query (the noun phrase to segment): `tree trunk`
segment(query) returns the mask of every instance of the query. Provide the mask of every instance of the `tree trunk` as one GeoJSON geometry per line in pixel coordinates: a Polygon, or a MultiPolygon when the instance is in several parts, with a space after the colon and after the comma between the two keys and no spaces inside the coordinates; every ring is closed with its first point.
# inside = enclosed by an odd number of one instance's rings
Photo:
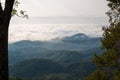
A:
{"type": "Polygon", "coordinates": [[[9,70],[8,63],[8,31],[9,23],[11,18],[11,14],[13,9],[14,1],[16,0],[5,0],[5,8],[3,9],[0,2],[0,80],[9,80],[9,71],[8,68],[9,70]]]}
{"type": "Polygon", "coordinates": [[[9,69],[8,64],[8,29],[5,29],[8,27],[4,26],[5,27],[0,26],[0,27],[4,28],[0,30],[0,80],[9,80],[9,72],[8,67],[9,69]],[[1,32],[1,30],[2,30],[2,31],[1,32]]]}

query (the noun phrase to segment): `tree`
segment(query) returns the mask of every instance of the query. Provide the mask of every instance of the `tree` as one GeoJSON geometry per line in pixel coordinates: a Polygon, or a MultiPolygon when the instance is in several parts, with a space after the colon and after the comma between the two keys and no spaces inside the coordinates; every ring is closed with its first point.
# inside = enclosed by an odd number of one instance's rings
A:
{"type": "Polygon", "coordinates": [[[8,72],[9,74],[8,69],[8,30],[11,17],[11,15],[14,3],[14,0],[6,0],[5,3],[5,7],[3,10],[1,3],[0,4],[0,80],[8,80],[9,75],[8,72]]]}
{"type": "Polygon", "coordinates": [[[103,54],[99,55],[94,54],[96,55],[93,57],[93,61],[96,65],[97,66],[97,70],[91,74],[91,75],[86,78],[86,80],[96,80],[97,77],[97,80],[120,80],[120,0],[106,0],[109,1],[108,5],[110,8],[110,9],[107,13],[108,17],[109,15],[109,20],[110,26],[106,27],[103,28],[104,31],[102,41],[101,39],[102,44],[103,54]],[[100,78],[103,77],[105,78],[100,78]],[[102,75],[104,76],[101,76],[102,75]]]}
{"type": "MultiPolygon", "coordinates": [[[[8,31],[11,18],[14,14],[18,16],[19,16],[17,10],[16,11],[16,6],[17,8],[19,3],[18,0],[4,0],[5,2],[5,3],[4,7],[1,5],[4,4],[4,3],[1,3],[1,0],[0,1],[0,80],[8,80],[9,75],[8,72],[9,74],[8,65],[8,31]]],[[[27,17],[27,15],[23,13],[25,12],[21,10],[20,13],[22,14],[20,16],[23,17],[27,17]]]]}
{"type": "Polygon", "coordinates": [[[105,72],[99,71],[101,70],[97,70],[95,71],[91,74],[91,75],[86,78],[86,80],[107,80],[105,72]]]}

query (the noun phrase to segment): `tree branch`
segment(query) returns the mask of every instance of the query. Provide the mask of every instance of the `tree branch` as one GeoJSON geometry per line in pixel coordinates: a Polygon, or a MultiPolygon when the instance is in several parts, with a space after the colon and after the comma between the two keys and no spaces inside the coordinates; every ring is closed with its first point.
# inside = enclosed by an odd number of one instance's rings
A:
{"type": "MultiPolygon", "coordinates": [[[[2,6],[0,2],[0,25],[2,25],[3,22],[3,9],[2,9],[2,6]]],[[[2,27],[0,26],[0,27],[2,27]]]]}
{"type": "Polygon", "coordinates": [[[8,26],[11,18],[11,14],[13,9],[14,1],[16,0],[6,0],[5,3],[4,16],[4,21],[7,26],[8,26]]]}
{"type": "Polygon", "coordinates": [[[3,11],[1,3],[0,4],[0,19],[1,19],[3,15],[3,11]]]}
{"type": "Polygon", "coordinates": [[[2,6],[0,2],[0,15],[3,11],[2,6]]]}

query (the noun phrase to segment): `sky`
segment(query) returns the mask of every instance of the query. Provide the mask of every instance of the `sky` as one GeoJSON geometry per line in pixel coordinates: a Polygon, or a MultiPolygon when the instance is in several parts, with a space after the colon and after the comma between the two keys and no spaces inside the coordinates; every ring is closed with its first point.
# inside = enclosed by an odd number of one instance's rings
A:
{"type": "Polygon", "coordinates": [[[105,13],[108,9],[106,0],[19,0],[21,4],[20,4],[18,8],[19,10],[21,9],[27,11],[28,16],[29,14],[29,19],[24,19],[13,17],[11,21],[10,29],[9,34],[9,42],[14,42],[22,40],[49,40],[57,37],[61,38],[66,36],[70,36],[75,34],[78,33],[83,33],[89,36],[94,37],[98,37],[102,36],[102,26],[107,24],[108,19],[105,13]]]}
{"type": "Polygon", "coordinates": [[[36,17],[82,17],[80,16],[85,17],[105,17],[105,13],[108,9],[106,0],[18,0],[22,3],[19,5],[19,9],[26,10],[29,15],[29,16],[36,17]]]}
{"type": "Polygon", "coordinates": [[[30,40],[34,41],[35,40],[40,41],[38,40],[43,41],[50,40],[56,38],[60,38],[60,39],[66,36],[71,36],[78,33],[83,33],[91,37],[100,37],[102,33],[102,31],[101,27],[93,24],[89,25],[91,24],[87,25],[83,24],[40,24],[42,25],[34,24],[35,25],[25,24],[23,25],[22,23],[21,25],[19,24],[15,25],[11,25],[10,27],[9,42],[13,43],[14,42],[22,40],[30,40]]]}

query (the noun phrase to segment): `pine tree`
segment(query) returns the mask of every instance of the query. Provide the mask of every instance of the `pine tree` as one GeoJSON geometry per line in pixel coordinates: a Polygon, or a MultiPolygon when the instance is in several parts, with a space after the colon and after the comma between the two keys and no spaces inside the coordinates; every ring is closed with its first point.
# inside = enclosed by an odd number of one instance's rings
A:
{"type": "Polygon", "coordinates": [[[109,15],[109,20],[110,26],[107,27],[107,26],[103,28],[104,31],[102,41],[101,39],[102,44],[103,54],[99,55],[97,55],[95,54],[93,58],[93,61],[97,67],[97,70],[92,73],[91,75],[86,78],[86,80],[120,80],[120,0],[106,0],[109,1],[108,5],[110,8],[110,9],[107,13],[108,17],[109,15]]]}

